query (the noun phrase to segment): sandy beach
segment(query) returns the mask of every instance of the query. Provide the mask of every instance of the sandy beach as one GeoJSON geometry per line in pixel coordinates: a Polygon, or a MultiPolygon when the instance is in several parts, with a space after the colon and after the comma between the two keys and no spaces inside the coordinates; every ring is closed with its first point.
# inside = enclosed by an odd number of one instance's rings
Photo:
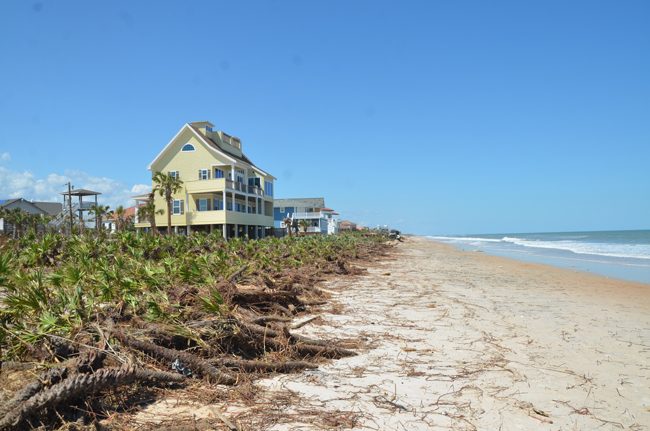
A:
{"type": "MultiPolygon", "coordinates": [[[[587,274],[509,260],[474,252],[465,252],[421,238],[411,238],[399,247],[393,258],[376,265],[353,283],[346,279],[326,286],[344,308],[341,315],[324,315],[322,325],[305,328],[304,334],[349,338],[362,337],[366,345],[359,356],[334,362],[316,371],[279,377],[263,383],[270,388],[294,390],[302,399],[298,410],[314,409],[326,411],[353,412],[354,429],[403,430],[447,429],[510,430],[533,429],[537,430],[650,429],[650,286],[607,279],[587,274]]],[[[323,424],[314,425],[294,423],[277,425],[274,429],[320,429],[323,424]]]]}
{"type": "MultiPolygon", "coordinates": [[[[477,252],[466,252],[422,238],[413,237],[398,246],[388,259],[373,263],[365,275],[326,282],[322,287],[332,293],[332,302],[323,309],[318,320],[300,329],[304,335],[362,341],[358,356],[330,362],[313,371],[274,377],[256,383],[268,390],[258,395],[273,403],[255,413],[234,403],[224,410],[223,403],[218,410],[247,429],[302,430],[330,429],[391,430],[650,430],[650,285],[625,282],[534,264],[522,263],[477,252]]],[[[187,409],[176,410],[170,406],[183,404],[180,400],[152,405],[138,416],[141,421],[164,410],[173,415],[187,409]]]]}

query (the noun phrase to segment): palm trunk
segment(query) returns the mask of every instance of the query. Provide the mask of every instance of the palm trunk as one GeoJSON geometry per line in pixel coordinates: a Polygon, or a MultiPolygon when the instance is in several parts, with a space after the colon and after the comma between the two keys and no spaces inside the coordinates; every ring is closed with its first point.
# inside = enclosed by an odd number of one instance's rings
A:
{"type": "Polygon", "coordinates": [[[168,222],[167,231],[168,235],[171,235],[172,231],[171,226],[171,218],[172,204],[172,200],[170,199],[168,200],[167,201],[167,216],[168,222]]]}
{"type": "Polygon", "coordinates": [[[155,219],[155,212],[150,218],[150,220],[149,220],[153,236],[158,234],[158,232],[155,219]]]}

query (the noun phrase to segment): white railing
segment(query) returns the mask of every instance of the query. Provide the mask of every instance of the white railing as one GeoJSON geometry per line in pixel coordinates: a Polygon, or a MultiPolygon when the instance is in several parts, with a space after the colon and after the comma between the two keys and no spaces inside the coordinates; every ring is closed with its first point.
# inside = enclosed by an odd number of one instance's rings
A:
{"type": "Polygon", "coordinates": [[[320,212],[297,212],[289,214],[295,219],[316,219],[325,218],[324,214],[320,212]]]}

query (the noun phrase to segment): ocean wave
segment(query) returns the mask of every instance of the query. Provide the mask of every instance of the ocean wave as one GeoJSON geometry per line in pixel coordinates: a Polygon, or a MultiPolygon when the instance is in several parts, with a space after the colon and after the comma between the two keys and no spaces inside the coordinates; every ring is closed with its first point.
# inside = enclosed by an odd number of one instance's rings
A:
{"type": "Polygon", "coordinates": [[[578,254],[583,254],[612,257],[644,259],[650,259],[650,245],[644,244],[618,244],[606,243],[580,242],[565,240],[554,241],[530,240],[522,238],[510,237],[503,237],[501,241],[525,247],[541,248],[546,249],[554,249],[568,251],[578,254]]]}
{"type": "Polygon", "coordinates": [[[512,244],[523,247],[530,248],[562,250],[578,254],[622,258],[629,258],[650,260],[650,244],[628,244],[585,242],[566,240],[562,240],[548,241],[506,236],[500,239],[493,238],[465,237],[429,236],[430,239],[454,243],[469,243],[469,245],[479,246],[482,243],[493,243],[512,244]]]}

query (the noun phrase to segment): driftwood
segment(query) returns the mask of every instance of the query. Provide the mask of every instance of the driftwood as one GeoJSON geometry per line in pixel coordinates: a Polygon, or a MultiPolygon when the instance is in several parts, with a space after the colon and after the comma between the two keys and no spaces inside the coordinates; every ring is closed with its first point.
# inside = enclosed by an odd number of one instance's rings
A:
{"type": "Polygon", "coordinates": [[[113,331],[112,335],[123,344],[135,350],[139,350],[150,356],[172,362],[178,360],[198,374],[203,376],[216,383],[226,384],[231,385],[236,383],[236,378],[219,370],[204,359],[190,353],[162,347],[150,342],[136,339],[118,331],[113,331]]]}
{"type": "Polygon", "coordinates": [[[132,366],[124,366],[120,368],[110,368],[102,369],[92,374],[76,374],[61,381],[44,390],[37,393],[10,410],[0,421],[0,430],[11,429],[16,427],[27,418],[48,407],[54,407],[81,396],[88,396],[93,395],[105,389],[130,384],[136,381],[171,382],[180,382],[185,378],[178,374],[151,371],[136,368],[132,366]]]}
{"type": "Polygon", "coordinates": [[[246,335],[258,345],[262,345],[264,349],[280,351],[285,350],[290,347],[298,356],[321,356],[329,358],[339,358],[357,355],[353,351],[333,346],[331,346],[331,342],[321,340],[317,340],[302,336],[291,334],[285,326],[284,331],[285,340],[279,342],[280,337],[280,333],[276,330],[240,320],[237,324],[244,330],[241,334],[246,335]]]}

